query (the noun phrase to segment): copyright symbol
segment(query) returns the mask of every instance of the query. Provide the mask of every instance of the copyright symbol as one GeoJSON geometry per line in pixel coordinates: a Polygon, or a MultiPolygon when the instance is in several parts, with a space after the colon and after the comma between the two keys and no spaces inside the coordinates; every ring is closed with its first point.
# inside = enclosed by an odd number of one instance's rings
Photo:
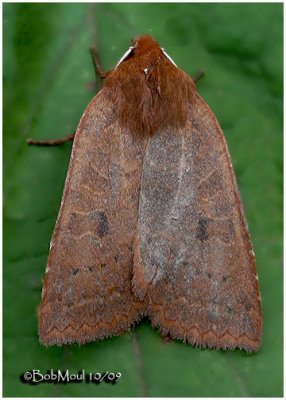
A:
{"type": "Polygon", "coordinates": [[[32,378],[32,373],[30,372],[25,372],[23,376],[25,381],[30,381],[32,378]]]}

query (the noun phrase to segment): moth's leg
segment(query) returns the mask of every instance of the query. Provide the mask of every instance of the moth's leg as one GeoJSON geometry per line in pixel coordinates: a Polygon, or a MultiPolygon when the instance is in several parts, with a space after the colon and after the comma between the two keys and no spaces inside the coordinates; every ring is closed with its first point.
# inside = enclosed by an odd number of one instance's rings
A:
{"type": "Polygon", "coordinates": [[[55,140],[45,141],[37,141],[30,138],[25,141],[29,144],[44,146],[55,146],[60,145],[70,140],[73,140],[75,135],[75,132],[74,134],[67,136],[67,137],[55,140]]]}
{"type": "Polygon", "coordinates": [[[99,56],[98,51],[95,45],[94,45],[90,47],[90,51],[92,58],[93,64],[95,69],[95,73],[102,79],[104,79],[107,75],[107,73],[103,71],[100,60],[99,56]]]}
{"type": "Polygon", "coordinates": [[[169,335],[162,335],[161,339],[161,343],[166,345],[167,344],[171,343],[173,340],[169,335]]]}
{"type": "Polygon", "coordinates": [[[195,83],[206,74],[205,73],[204,71],[200,71],[192,78],[195,83]]]}
{"type": "MultiPolygon", "coordinates": [[[[70,140],[74,139],[75,132],[74,134],[68,136],[60,139],[47,141],[40,141],[34,140],[30,138],[26,140],[28,144],[34,145],[47,146],[55,146],[60,145],[70,140]]],[[[103,70],[101,66],[99,55],[97,49],[95,45],[94,45],[90,47],[90,52],[92,56],[92,60],[94,65],[96,74],[101,78],[99,79],[103,79],[108,75],[103,70]]]]}

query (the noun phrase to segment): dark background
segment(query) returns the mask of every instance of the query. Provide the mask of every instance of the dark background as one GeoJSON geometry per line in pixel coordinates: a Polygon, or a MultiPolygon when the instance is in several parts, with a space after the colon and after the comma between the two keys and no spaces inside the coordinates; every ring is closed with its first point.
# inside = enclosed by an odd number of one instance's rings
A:
{"type": "Polygon", "coordinates": [[[282,264],[282,220],[283,63],[283,3],[231,3],[164,3],[158,4],[134,3],[87,4],[83,3],[51,4],[7,3],[3,5],[4,87],[4,319],[4,396],[11,396],[191,396],[282,396],[283,369],[282,296],[283,287],[282,264]],[[98,35],[98,45],[104,69],[111,69],[130,45],[130,39],[149,32],[183,70],[193,76],[202,68],[207,74],[197,85],[198,91],[218,118],[228,142],[256,255],[263,310],[263,345],[257,353],[251,354],[237,350],[233,352],[203,350],[175,341],[165,345],[147,320],[125,335],[90,344],[47,348],[39,344],[37,332],[37,313],[50,240],[59,207],[71,150],[71,143],[55,148],[28,147],[25,142],[27,137],[38,139],[54,139],[73,133],[85,108],[95,93],[92,87],[94,72],[88,49],[92,43],[94,27],[98,35]],[[99,386],[83,384],[30,386],[19,381],[20,374],[31,369],[40,369],[43,373],[50,368],[77,371],[84,368],[87,372],[122,371],[122,379],[114,386],[103,383],[99,386]]]}

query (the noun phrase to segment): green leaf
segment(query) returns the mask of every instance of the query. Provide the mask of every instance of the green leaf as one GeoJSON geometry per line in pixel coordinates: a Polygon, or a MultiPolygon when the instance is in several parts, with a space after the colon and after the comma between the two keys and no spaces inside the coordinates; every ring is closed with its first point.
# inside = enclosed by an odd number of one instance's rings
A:
{"type": "Polygon", "coordinates": [[[4,349],[4,395],[18,397],[176,396],[225,397],[239,396],[272,397],[283,396],[282,269],[282,204],[283,50],[283,5],[278,3],[102,3],[96,5],[84,3],[3,3],[4,159],[4,301],[3,345],[4,349]],[[201,69],[207,74],[196,86],[219,120],[228,142],[256,254],[263,309],[263,345],[256,354],[248,354],[242,351],[227,352],[198,349],[177,341],[163,344],[157,331],[145,320],[131,332],[118,337],[82,346],[70,346],[46,348],[39,344],[37,332],[37,310],[41,297],[41,287],[52,233],[60,203],[72,144],[54,148],[39,148],[26,145],[25,138],[52,139],[63,137],[73,133],[85,108],[95,93],[90,88],[95,76],[88,50],[96,27],[98,46],[104,69],[111,69],[130,44],[131,38],[149,32],[187,74],[194,75],[201,69]],[[87,372],[122,372],[122,377],[116,385],[83,383],[62,385],[44,384],[33,386],[20,382],[19,375],[32,369],[47,370],[68,369],[72,374],[83,368],[87,372]]]}

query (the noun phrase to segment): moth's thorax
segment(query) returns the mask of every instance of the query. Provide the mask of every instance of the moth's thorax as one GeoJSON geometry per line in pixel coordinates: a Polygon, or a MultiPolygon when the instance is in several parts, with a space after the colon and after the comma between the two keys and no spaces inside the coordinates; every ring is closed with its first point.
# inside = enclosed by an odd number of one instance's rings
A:
{"type": "Polygon", "coordinates": [[[195,90],[195,86],[191,78],[175,65],[164,53],[157,43],[149,36],[144,36],[132,40],[133,45],[122,59],[117,65],[114,70],[110,71],[106,79],[104,87],[115,106],[115,116],[121,124],[133,131],[135,135],[136,133],[154,135],[159,129],[163,129],[169,126],[183,126],[187,118],[192,97],[195,90]]]}

